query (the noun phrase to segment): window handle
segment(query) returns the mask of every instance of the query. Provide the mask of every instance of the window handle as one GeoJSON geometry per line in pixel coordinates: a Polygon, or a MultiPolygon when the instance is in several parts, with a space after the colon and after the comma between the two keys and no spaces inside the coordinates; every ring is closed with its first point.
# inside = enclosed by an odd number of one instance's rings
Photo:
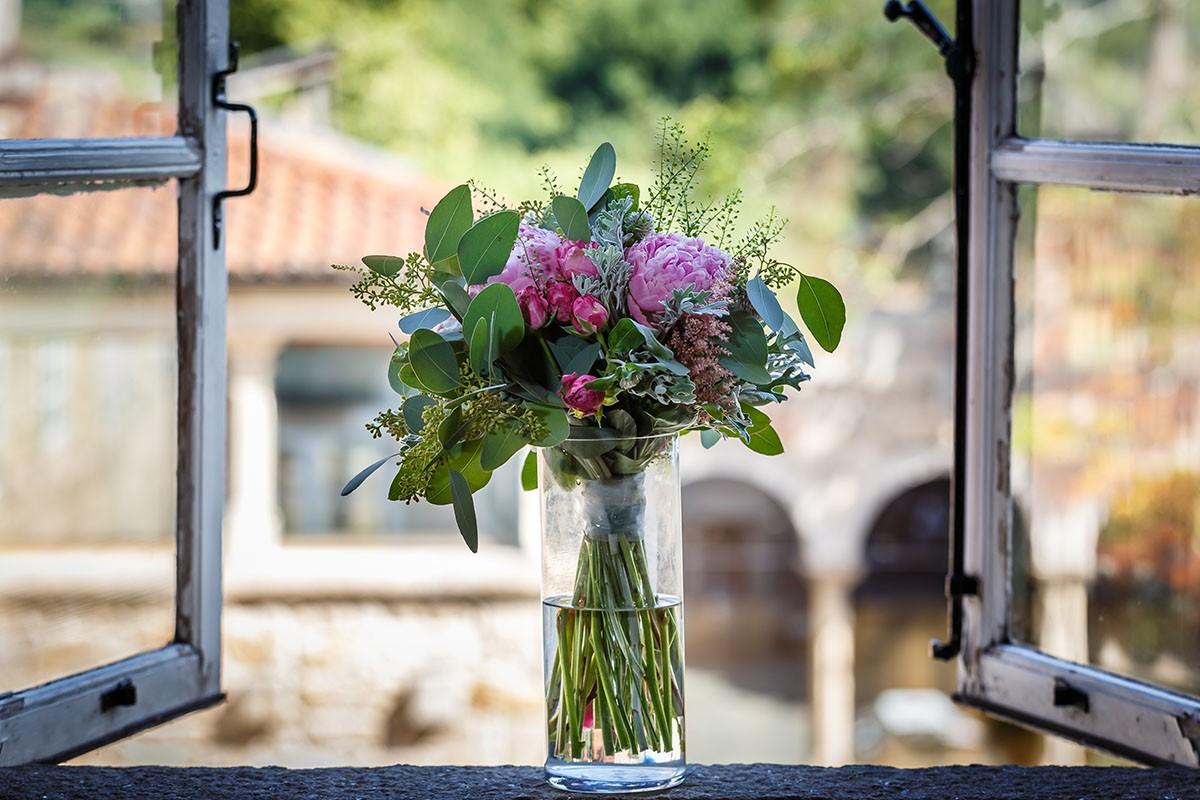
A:
{"type": "Polygon", "coordinates": [[[237,71],[239,58],[239,43],[234,41],[229,44],[229,66],[213,74],[212,91],[212,101],[215,106],[227,111],[243,112],[248,115],[250,122],[250,152],[249,175],[247,184],[239,189],[226,189],[215,194],[213,198],[213,233],[214,249],[219,249],[223,224],[223,203],[225,199],[249,195],[256,189],[258,177],[258,119],[255,109],[247,104],[228,101],[226,93],[227,77],[237,71]]]}

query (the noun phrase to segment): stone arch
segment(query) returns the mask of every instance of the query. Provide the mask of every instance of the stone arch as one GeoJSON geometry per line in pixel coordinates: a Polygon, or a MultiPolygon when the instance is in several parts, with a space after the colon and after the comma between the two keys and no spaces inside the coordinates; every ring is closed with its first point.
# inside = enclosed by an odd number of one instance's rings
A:
{"type": "Polygon", "coordinates": [[[793,527],[786,507],[756,485],[725,477],[711,477],[687,484],[683,490],[684,566],[687,657],[690,666],[715,672],[742,689],[798,701],[807,695],[806,619],[807,589],[800,572],[802,542],[793,527]]]}

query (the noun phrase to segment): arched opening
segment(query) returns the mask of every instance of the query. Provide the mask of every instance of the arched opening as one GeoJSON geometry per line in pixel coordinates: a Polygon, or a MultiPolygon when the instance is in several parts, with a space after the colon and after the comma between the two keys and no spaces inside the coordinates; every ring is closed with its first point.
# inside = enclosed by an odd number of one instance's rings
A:
{"type": "Polygon", "coordinates": [[[708,479],[683,487],[684,571],[689,710],[688,726],[689,752],[695,759],[801,761],[807,756],[807,706],[808,672],[806,615],[807,591],[800,573],[800,542],[785,507],[757,487],[731,479],[708,479]]]}

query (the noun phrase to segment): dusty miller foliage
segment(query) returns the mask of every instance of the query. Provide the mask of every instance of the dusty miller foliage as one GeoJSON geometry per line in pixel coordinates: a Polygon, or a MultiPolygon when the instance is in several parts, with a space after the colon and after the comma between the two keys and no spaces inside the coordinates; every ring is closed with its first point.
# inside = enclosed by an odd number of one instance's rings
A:
{"type": "Polygon", "coordinates": [[[597,248],[591,248],[586,251],[587,256],[597,269],[598,276],[576,275],[573,281],[576,290],[582,295],[591,295],[597,298],[607,307],[621,314],[625,313],[625,299],[631,272],[631,266],[625,259],[622,247],[610,244],[604,244],[597,248]]]}

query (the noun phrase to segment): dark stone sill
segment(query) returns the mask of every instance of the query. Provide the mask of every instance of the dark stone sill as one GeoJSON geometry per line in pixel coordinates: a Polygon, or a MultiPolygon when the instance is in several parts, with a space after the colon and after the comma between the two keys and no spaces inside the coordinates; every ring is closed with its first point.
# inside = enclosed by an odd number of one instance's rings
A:
{"type": "MultiPolygon", "coordinates": [[[[0,800],[151,800],[202,798],[206,800],[256,800],[302,798],[327,800],[562,800],[570,796],[544,785],[540,767],[428,767],[338,768],[299,770],[276,768],[187,768],[143,767],[121,768],[32,766],[0,768],[0,800]]],[[[921,800],[1200,800],[1200,771],[1173,769],[963,766],[916,769],[862,766],[831,768],[758,764],[691,767],[683,785],[660,794],[635,796],[691,800],[874,800],[884,798],[921,800]]]]}

